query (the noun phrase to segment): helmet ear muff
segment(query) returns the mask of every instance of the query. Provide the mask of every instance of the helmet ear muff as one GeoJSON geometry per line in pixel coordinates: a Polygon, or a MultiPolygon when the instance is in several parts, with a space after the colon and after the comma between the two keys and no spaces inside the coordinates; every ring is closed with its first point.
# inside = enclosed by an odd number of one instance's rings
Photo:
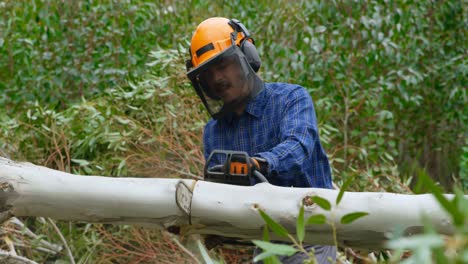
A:
{"type": "Polygon", "coordinates": [[[250,33],[249,32],[243,24],[236,19],[231,19],[228,23],[234,30],[235,32],[239,32],[243,33],[244,37],[241,41],[239,45],[239,46],[241,50],[244,54],[246,58],[252,69],[257,73],[261,65],[261,61],[255,46],[254,43],[254,39],[250,37],[250,33]]]}
{"type": "Polygon", "coordinates": [[[244,39],[241,44],[240,47],[241,50],[244,54],[245,55],[248,62],[252,68],[257,73],[261,65],[261,61],[255,46],[253,43],[246,39],[244,39]]]}
{"type": "Polygon", "coordinates": [[[193,68],[192,55],[190,47],[189,46],[188,50],[190,57],[190,58],[185,61],[186,71],[188,72],[193,68]]]}

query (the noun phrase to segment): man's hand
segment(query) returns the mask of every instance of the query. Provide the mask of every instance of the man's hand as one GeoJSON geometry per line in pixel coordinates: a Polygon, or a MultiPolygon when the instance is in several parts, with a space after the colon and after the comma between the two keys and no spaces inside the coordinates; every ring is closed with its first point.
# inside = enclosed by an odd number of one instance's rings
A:
{"type": "MultiPolygon", "coordinates": [[[[243,158],[236,158],[235,160],[234,156],[230,164],[229,172],[232,174],[247,174],[248,172],[248,166],[247,161],[243,158]]],[[[264,175],[266,175],[268,170],[268,164],[266,160],[261,158],[255,157],[253,158],[248,158],[250,159],[250,163],[251,169],[252,172],[256,170],[263,174],[264,175]]]]}

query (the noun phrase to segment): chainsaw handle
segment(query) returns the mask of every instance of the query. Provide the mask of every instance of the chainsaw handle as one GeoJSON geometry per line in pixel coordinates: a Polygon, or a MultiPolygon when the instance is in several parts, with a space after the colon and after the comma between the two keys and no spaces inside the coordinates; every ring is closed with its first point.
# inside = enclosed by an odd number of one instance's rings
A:
{"type": "Polygon", "coordinates": [[[267,182],[268,184],[268,181],[264,175],[259,171],[258,170],[254,170],[254,172],[253,173],[256,178],[261,182],[267,182]]]}
{"type": "Polygon", "coordinates": [[[208,168],[208,172],[223,172],[224,170],[224,165],[215,165],[213,166],[208,168]]]}

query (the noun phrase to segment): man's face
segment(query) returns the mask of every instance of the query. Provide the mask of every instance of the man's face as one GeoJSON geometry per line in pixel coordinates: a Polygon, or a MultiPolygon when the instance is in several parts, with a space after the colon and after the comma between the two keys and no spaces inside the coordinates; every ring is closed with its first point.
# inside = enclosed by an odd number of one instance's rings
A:
{"type": "Polygon", "coordinates": [[[224,58],[209,68],[204,72],[203,77],[206,81],[208,88],[215,96],[219,98],[225,103],[230,103],[239,98],[246,96],[248,93],[248,88],[245,75],[237,57],[235,56],[231,56],[224,58]]]}

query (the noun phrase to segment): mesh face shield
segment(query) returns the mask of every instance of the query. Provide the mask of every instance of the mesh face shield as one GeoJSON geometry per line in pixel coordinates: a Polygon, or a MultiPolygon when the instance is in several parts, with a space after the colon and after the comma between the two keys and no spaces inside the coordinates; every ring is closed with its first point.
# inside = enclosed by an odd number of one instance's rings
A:
{"type": "Polygon", "coordinates": [[[245,56],[238,46],[233,45],[224,51],[195,68],[189,71],[187,75],[201,100],[208,111],[213,118],[218,119],[227,113],[231,112],[239,105],[246,102],[249,98],[251,93],[253,79],[255,74],[253,70],[249,65],[245,56]]]}

